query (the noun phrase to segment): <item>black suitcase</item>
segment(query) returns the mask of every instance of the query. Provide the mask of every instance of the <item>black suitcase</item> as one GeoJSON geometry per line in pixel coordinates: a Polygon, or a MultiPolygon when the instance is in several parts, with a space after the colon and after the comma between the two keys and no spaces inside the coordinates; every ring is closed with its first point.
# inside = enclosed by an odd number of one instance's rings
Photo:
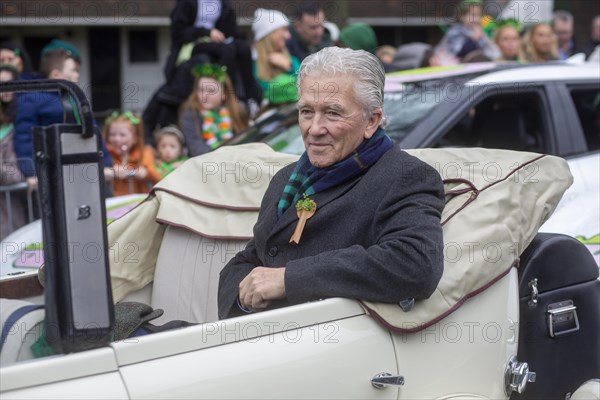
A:
{"type": "Polygon", "coordinates": [[[529,364],[529,370],[536,373],[536,382],[528,384],[523,394],[512,393],[511,399],[565,399],[587,380],[600,377],[600,285],[598,266],[588,249],[581,243],[570,236],[555,234],[539,233],[521,256],[519,275],[520,309],[518,360],[529,364]]]}
{"type": "Polygon", "coordinates": [[[89,102],[79,87],[74,83],[62,80],[33,80],[12,82],[2,85],[2,91],[27,92],[58,91],[62,102],[66,119],[65,123],[33,128],[33,140],[43,231],[45,270],[45,340],[58,353],[78,351],[107,345],[110,339],[114,316],[108,259],[103,168],[100,135],[98,129],[94,125],[89,102]]]}

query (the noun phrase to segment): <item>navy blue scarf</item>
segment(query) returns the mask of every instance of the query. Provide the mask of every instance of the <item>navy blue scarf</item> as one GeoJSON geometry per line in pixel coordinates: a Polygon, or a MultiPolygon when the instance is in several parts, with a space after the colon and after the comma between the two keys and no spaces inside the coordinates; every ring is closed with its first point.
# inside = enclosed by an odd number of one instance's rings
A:
{"type": "Polygon", "coordinates": [[[310,196],[343,183],[363,173],[380,159],[393,145],[392,141],[382,128],[379,128],[371,138],[362,142],[355,151],[342,160],[326,168],[317,168],[310,163],[307,153],[303,153],[298,162],[285,187],[277,206],[278,218],[292,205],[302,198],[303,193],[310,196]]]}

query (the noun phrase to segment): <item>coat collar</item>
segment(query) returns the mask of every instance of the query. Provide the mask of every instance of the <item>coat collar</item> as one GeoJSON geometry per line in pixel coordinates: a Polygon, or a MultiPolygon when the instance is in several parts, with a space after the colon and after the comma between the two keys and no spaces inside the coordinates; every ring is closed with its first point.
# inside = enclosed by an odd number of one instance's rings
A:
{"type": "MultiPolygon", "coordinates": [[[[310,196],[310,198],[314,200],[317,205],[316,216],[320,212],[322,212],[325,207],[334,200],[342,196],[358,183],[364,174],[356,176],[348,181],[319,193],[310,196]]],[[[295,208],[295,204],[290,206],[283,214],[278,221],[276,217],[277,213],[277,202],[275,202],[273,208],[270,213],[273,217],[273,228],[270,233],[269,237],[276,235],[290,225],[298,220],[297,212],[295,208]]]]}

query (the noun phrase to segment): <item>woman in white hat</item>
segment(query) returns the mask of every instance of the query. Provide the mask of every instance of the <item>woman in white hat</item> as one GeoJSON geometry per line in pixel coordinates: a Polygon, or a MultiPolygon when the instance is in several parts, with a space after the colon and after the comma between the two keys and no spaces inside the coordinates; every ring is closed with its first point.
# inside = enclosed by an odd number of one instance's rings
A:
{"type": "Polygon", "coordinates": [[[290,54],[285,43],[290,37],[288,18],[282,13],[276,10],[259,8],[255,10],[252,28],[254,35],[256,56],[254,73],[264,93],[264,97],[272,104],[278,104],[297,100],[297,93],[295,89],[295,77],[300,65],[298,59],[290,54]]]}

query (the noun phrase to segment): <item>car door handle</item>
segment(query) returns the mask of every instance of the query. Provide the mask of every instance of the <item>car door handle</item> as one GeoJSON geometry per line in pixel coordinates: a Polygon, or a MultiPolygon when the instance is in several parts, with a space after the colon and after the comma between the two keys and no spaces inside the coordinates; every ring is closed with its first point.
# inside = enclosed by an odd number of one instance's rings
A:
{"type": "Polygon", "coordinates": [[[382,372],[374,376],[371,380],[372,386],[378,389],[382,389],[388,386],[400,386],[404,385],[404,376],[395,376],[391,374],[386,372],[382,372]]]}

